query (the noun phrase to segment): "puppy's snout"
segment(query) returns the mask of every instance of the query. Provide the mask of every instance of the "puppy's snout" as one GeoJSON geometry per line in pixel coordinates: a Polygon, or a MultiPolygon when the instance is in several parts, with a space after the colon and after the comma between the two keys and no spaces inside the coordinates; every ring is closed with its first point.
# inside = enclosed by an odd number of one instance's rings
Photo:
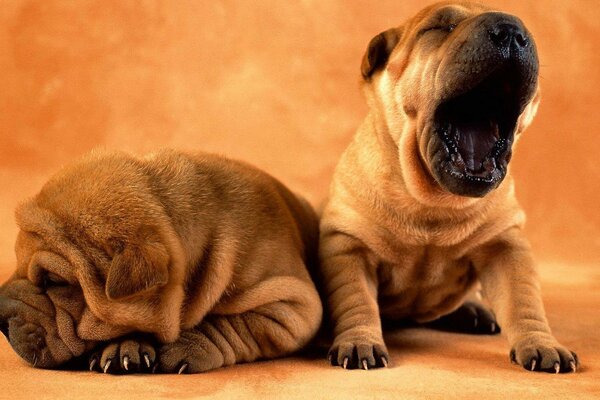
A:
{"type": "Polygon", "coordinates": [[[488,30],[489,37],[495,46],[502,50],[509,49],[520,50],[528,47],[529,43],[528,35],[518,20],[512,21],[502,18],[498,22],[492,23],[488,30]]]}

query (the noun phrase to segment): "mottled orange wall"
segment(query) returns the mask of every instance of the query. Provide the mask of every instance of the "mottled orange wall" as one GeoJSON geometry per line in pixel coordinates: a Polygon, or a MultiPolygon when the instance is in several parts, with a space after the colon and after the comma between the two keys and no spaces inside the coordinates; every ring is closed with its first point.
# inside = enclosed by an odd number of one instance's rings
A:
{"type": "MultiPolygon", "coordinates": [[[[427,2],[390,0],[374,1],[321,0],[287,1],[139,1],[3,0],[0,4],[0,270],[12,269],[15,228],[12,212],[17,201],[34,193],[49,175],[61,165],[97,146],[142,152],[164,146],[219,152],[250,161],[270,172],[317,203],[325,194],[333,167],[367,109],[358,87],[360,58],[370,38],[420,9],[427,2]]],[[[497,0],[488,3],[521,16],[537,39],[541,62],[542,105],[536,121],[520,142],[513,168],[518,180],[518,194],[529,216],[528,231],[539,258],[573,262],[600,262],[600,175],[598,171],[600,104],[600,3],[595,0],[497,0]]]]}

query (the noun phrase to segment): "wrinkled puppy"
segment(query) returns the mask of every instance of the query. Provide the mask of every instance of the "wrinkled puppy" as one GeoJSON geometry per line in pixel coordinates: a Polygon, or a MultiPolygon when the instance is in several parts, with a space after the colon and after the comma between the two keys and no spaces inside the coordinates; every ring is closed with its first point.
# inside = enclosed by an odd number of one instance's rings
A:
{"type": "Polygon", "coordinates": [[[322,306],[307,267],[315,261],[318,236],[318,222],[312,208],[267,174],[245,164],[210,155],[164,151],[141,158],[119,153],[93,154],[62,170],[43,187],[40,193],[17,208],[16,217],[20,230],[16,243],[17,271],[0,289],[0,327],[17,353],[36,367],[54,368],[97,347],[89,368],[108,372],[130,372],[150,370],[157,365],[159,371],[195,373],[237,363],[282,356],[298,350],[312,338],[321,324],[322,306]]]}
{"type": "Polygon", "coordinates": [[[518,18],[469,3],[438,3],[421,11],[402,26],[388,30],[373,38],[363,59],[361,70],[370,111],[338,164],[321,221],[320,257],[322,278],[333,323],[335,340],[329,354],[330,363],[348,368],[368,368],[386,366],[390,359],[382,336],[381,320],[411,320],[455,331],[490,334],[500,332],[496,318],[509,338],[511,360],[533,371],[574,372],[578,364],[576,355],[559,344],[550,332],[542,304],[538,280],[527,240],[523,236],[524,215],[515,198],[513,181],[508,170],[513,145],[532,120],[539,102],[538,61],[534,40],[518,18]],[[473,292],[479,283],[494,313],[477,302],[473,292]]]}

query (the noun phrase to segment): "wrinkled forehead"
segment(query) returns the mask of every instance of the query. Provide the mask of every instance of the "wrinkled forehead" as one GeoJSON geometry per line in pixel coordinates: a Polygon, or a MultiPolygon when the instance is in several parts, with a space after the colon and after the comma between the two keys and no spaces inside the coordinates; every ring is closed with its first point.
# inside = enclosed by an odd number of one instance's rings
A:
{"type": "Polygon", "coordinates": [[[477,3],[461,2],[440,2],[442,3],[437,3],[424,9],[413,17],[407,24],[407,28],[419,28],[425,26],[445,25],[458,22],[464,19],[472,17],[492,10],[488,7],[477,3]]]}
{"type": "Polygon", "coordinates": [[[52,273],[72,283],[76,282],[76,274],[71,263],[53,246],[40,235],[34,232],[29,232],[21,230],[18,234],[15,246],[15,250],[17,261],[15,275],[20,278],[25,278],[36,283],[48,272],[52,273]]]}
{"type": "Polygon", "coordinates": [[[17,260],[16,275],[21,278],[26,278],[35,282],[38,276],[46,272],[52,272],[69,281],[75,281],[75,272],[73,268],[73,260],[81,258],[63,238],[60,234],[61,228],[54,217],[48,212],[36,206],[33,200],[22,204],[17,208],[16,215],[17,223],[20,229],[15,244],[15,253],[17,260]]]}
{"type": "MultiPolygon", "coordinates": [[[[458,24],[463,21],[493,10],[486,6],[475,3],[463,2],[442,2],[434,4],[423,9],[418,13],[396,29],[400,32],[400,38],[399,43],[395,48],[389,58],[388,69],[395,76],[401,76],[410,61],[414,49],[419,47],[422,43],[419,39],[425,30],[437,27],[444,27],[453,24],[458,24]]],[[[433,51],[433,47],[428,49],[433,51]]]]}
{"type": "Polygon", "coordinates": [[[20,229],[15,244],[15,251],[18,258],[25,256],[36,251],[42,244],[42,238],[46,236],[55,237],[57,225],[53,216],[48,211],[38,207],[35,202],[35,199],[30,199],[18,205],[15,211],[15,218],[17,225],[20,229]]]}

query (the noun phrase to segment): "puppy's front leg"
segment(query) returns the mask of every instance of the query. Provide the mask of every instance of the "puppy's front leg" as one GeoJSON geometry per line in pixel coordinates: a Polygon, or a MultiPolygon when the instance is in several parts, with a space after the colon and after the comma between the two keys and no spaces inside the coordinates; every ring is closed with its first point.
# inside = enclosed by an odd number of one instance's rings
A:
{"type": "Polygon", "coordinates": [[[527,241],[523,238],[518,228],[513,228],[492,244],[488,245],[474,258],[475,264],[480,266],[480,277],[484,295],[488,297],[499,321],[507,334],[511,349],[511,360],[532,371],[560,372],[574,372],[579,364],[576,354],[559,344],[552,334],[547,322],[541,296],[538,277],[527,241]]]}
{"type": "MultiPolygon", "coordinates": [[[[198,373],[233,364],[252,361],[263,358],[274,358],[283,356],[298,350],[310,341],[319,328],[322,315],[320,300],[314,287],[305,285],[292,296],[282,300],[267,303],[238,314],[228,315],[209,315],[197,327],[182,332],[177,340],[159,349],[159,368],[162,372],[173,373],[198,373]]],[[[294,287],[287,285],[282,290],[292,292],[294,287]]]]}
{"type": "Polygon", "coordinates": [[[334,342],[329,352],[328,358],[332,365],[337,365],[346,368],[370,368],[388,366],[389,356],[383,339],[377,297],[378,281],[376,273],[376,262],[370,250],[360,241],[342,233],[337,232],[329,234],[324,232],[321,237],[321,274],[327,297],[329,313],[334,323],[334,342]]]}

